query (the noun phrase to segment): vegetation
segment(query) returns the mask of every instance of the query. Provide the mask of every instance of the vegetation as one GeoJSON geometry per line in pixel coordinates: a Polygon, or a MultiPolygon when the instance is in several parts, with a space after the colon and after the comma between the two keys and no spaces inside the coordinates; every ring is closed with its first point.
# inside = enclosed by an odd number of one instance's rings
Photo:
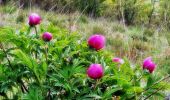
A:
{"type": "Polygon", "coordinates": [[[116,63],[112,62],[112,54],[104,50],[97,51],[92,49],[88,47],[86,41],[81,40],[80,36],[76,33],[69,33],[69,31],[57,27],[52,25],[46,26],[41,25],[39,31],[34,31],[38,33],[32,33],[35,28],[23,26],[25,27],[17,32],[13,29],[5,27],[1,29],[0,33],[1,47],[1,89],[1,96],[7,99],[59,99],[72,99],[70,98],[79,99],[95,98],[98,99],[108,99],[116,97],[123,99],[131,99],[148,98],[151,94],[156,96],[163,97],[162,91],[169,89],[169,83],[161,81],[170,76],[164,77],[166,78],[161,77],[161,73],[151,74],[143,70],[140,66],[136,65],[133,68],[127,59],[124,64],[120,65],[116,63]],[[99,63],[103,65],[104,71],[104,75],[102,79],[93,80],[88,78],[86,74],[86,68],[92,63],[99,63]],[[54,38],[51,42],[44,41],[40,38],[41,32],[47,31],[53,33],[54,38]]]}
{"type": "MultiPolygon", "coordinates": [[[[148,100],[163,99],[169,92],[170,85],[169,82],[169,74],[170,70],[169,65],[170,55],[169,53],[170,49],[169,45],[170,41],[169,28],[169,16],[170,12],[167,10],[170,5],[169,0],[109,0],[41,0],[32,0],[30,7],[30,1],[24,0],[19,1],[17,0],[2,0],[2,3],[0,7],[0,60],[0,99],[29,99],[33,100],[54,99],[110,99],[131,100],[150,99],[148,100]],[[88,44],[88,38],[94,34],[105,36],[106,44],[104,49],[102,45],[101,49],[94,48],[99,45],[92,42],[92,45],[88,44]],[[41,16],[41,25],[38,20],[37,24],[33,23],[33,24],[28,23],[28,18],[30,14],[35,12],[41,16]],[[143,59],[152,55],[153,61],[150,60],[149,63],[154,65],[149,67],[142,65],[143,59]],[[100,77],[94,78],[93,73],[94,69],[104,74],[99,74],[100,77]],[[99,71],[97,69],[97,65],[100,65],[99,71]],[[90,66],[97,64],[92,69],[90,66]],[[89,68],[91,72],[86,72],[89,68]],[[156,66],[152,69],[153,66],[156,66]]],[[[96,39],[92,39],[93,42],[96,39]]]]}

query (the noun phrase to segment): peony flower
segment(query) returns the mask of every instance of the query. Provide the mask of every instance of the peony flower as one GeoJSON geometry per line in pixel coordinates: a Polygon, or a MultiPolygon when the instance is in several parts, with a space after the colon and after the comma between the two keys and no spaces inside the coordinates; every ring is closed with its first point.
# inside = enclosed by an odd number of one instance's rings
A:
{"type": "Polygon", "coordinates": [[[105,37],[102,35],[98,35],[97,34],[90,36],[90,38],[88,40],[88,45],[93,48],[97,50],[99,50],[103,48],[104,48],[105,44],[105,37]]]}
{"type": "Polygon", "coordinates": [[[120,58],[116,57],[111,60],[116,63],[123,64],[124,62],[124,60],[120,58]]]}
{"type": "Polygon", "coordinates": [[[45,32],[44,34],[43,32],[42,39],[47,42],[51,40],[53,36],[52,35],[51,33],[47,32],[45,32]]]}
{"type": "Polygon", "coordinates": [[[40,24],[41,20],[41,18],[38,14],[34,13],[31,13],[29,17],[29,22],[28,22],[30,26],[34,26],[40,24]]]}
{"type": "Polygon", "coordinates": [[[144,59],[143,64],[143,69],[147,69],[150,73],[152,73],[156,67],[156,64],[153,62],[151,57],[146,57],[148,58],[144,59]]]}
{"type": "Polygon", "coordinates": [[[99,64],[91,64],[87,70],[87,74],[90,78],[95,79],[100,79],[103,75],[104,71],[103,73],[103,69],[101,65],[99,64]]]}

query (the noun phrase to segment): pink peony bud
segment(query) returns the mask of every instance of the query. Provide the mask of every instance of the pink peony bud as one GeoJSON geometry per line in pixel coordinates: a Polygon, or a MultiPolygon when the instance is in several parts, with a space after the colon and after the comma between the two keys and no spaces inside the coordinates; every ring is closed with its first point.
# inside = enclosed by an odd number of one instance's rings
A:
{"type": "Polygon", "coordinates": [[[47,32],[45,32],[44,34],[43,32],[42,39],[47,42],[51,40],[53,36],[52,35],[51,33],[47,32]]]}
{"type": "Polygon", "coordinates": [[[29,17],[29,24],[30,26],[34,26],[40,24],[41,21],[41,17],[39,15],[35,13],[31,13],[29,17]]]}
{"type": "Polygon", "coordinates": [[[90,78],[95,79],[100,79],[103,75],[103,69],[101,65],[99,64],[91,64],[87,70],[87,74],[90,78]]]}
{"type": "Polygon", "coordinates": [[[143,69],[145,69],[149,70],[150,73],[152,73],[156,67],[156,64],[153,62],[151,57],[146,57],[148,58],[144,59],[143,64],[143,69]]]}
{"type": "Polygon", "coordinates": [[[98,35],[97,34],[90,36],[90,38],[88,40],[88,45],[93,48],[97,50],[99,50],[103,48],[104,48],[105,44],[105,37],[102,35],[98,35]]]}
{"type": "Polygon", "coordinates": [[[124,60],[120,58],[116,57],[112,59],[112,61],[117,63],[122,64],[124,63],[124,60]]]}

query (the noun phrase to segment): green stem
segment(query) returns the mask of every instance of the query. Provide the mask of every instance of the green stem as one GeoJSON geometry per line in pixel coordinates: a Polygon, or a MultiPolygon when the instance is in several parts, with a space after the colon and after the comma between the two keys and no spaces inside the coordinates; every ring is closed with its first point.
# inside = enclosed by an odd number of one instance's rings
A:
{"type": "Polygon", "coordinates": [[[96,89],[97,85],[98,85],[100,80],[98,78],[96,81],[96,85],[95,83],[94,89],[96,89]]]}
{"type": "Polygon", "coordinates": [[[46,43],[45,50],[45,54],[46,62],[48,65],[48,45],[46,43]]]}
{"type": "Polygon", "coordinates": [[[170,76],[170,74],[168,75],[162,79],[156,82],[149,87],[142,92],[144,92],[148,90],[155,85],[169,78],[170,76]]]}
{"type": "Polygon", "coordinates": [[[144,74],[143,70],[141,75],[140,75],[139,79],[136,80],[139,81],[142,79],[142,78],[144,74]]]}
{"type": "Polygon", "coordinates": [[[26,35],[28,35],[29,34],[32,27],[30,25],[27,30],[26,35]]]}
{"type": "MultiPolygon", "coordinates": [[[[145,89],[142,93],[146,92],[147,90],[152,89],[150,88],[161,82],[169,78],[170,76],[170,74],[168,75],[162,79],[156,82],[149,87],[145,89]]],[[[164,87],[160,87],[162,88],[158,88],[158,91],[155,91],[154,94],[153,92],[151,96],[156,93],[164,87]]],[[[141,100],[143,98],[141,97],[139,100],[141,100]]],[[[150,96],[149,95],[149,97],[150,97],[150,96]]],[[[146,99],[145,98],[145,100],[146,100],[146,99]]]]}
{"type": "MultiPolygon", "coordinates": [[[[38,33],[36,26],[34,26],[35,31],[36,35],[37,40],[39,38],[38,33]]],[[[37,60],[38,56],[38,46],[36,46],[36,50],[37,50],[35,54],[35,57],[37,60]]]]}
{"type": "Polygon", "coordinates": [[[36,26],[34,26],[35,31],[36,35],[37,40],[39,38],[38,33],[36,26]]]}
{"type": "Polygon", "coordinates": [[[28,92],[28,90],[24,84],[24,83],[21,79],[20,81],[21,85],[21,89],[23,93],[28,92]]]}
{"type": "Polygon", "coordinates": [[[155,94],[163,88],[165,87],[163,86],[159,88],[154,92],[149,95],[145,98],[142,100],[147,100],[149,98],[153,95],[155,94]]]}
{"type": "Polygon", "coordinates": [[[8,62],[8,63],[12,70],[13,70],[13,68],[9,59],[7,53],[4,48],[2,44],[3,43],[0,43],[0,47],[4,53],[8,62]]]}

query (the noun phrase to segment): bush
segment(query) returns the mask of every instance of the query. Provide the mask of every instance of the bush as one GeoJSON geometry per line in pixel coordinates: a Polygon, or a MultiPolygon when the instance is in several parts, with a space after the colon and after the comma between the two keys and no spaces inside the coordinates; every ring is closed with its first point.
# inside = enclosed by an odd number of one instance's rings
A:
{"type": "Polygon", "coordinates": [[[152,7],[152,3],[148,2],[148,1],[132,0],[113,0],[114,4],[114,5],[113,9],[115,9],[114,12],[115,12],[114,15],[116,15],[117,19],[122,20],[124,19],[126,25],[141,24],[139,25],[143,24],[142,25],[148,24],[149,21],[152,16],[152,12],[153,14],[152,9],[153,11],[152,7]]]}
{"type": "Polygon", "coordinates": [[[38,28],[37,26],[37,34],[33,27],[29,27],[25,26],[20,30],[12,29],[8,27],[5,27],[0,30],[0,69],[0,95],[2,99],[29,99],[33,100],[56,99],[104,99],[119,98],[122,100],[128,100],[144,98],[148,98],[153,95],[163,98],[164,90],[169,90],[170,84],[165,82],[162,78],[158,70],[154,73],[150,73],[142,69],[140,65],[132,66],[126,58],[124,64],[120,65],[116,63],[112,62],[112,54],[104,49],[99,51],[92,49],[87,46],[86,40],[82,40],[81,35],[75,32],[71,33],[67,30],[60,28],[56,26],[52,25],[46,26],[42,25],[38,28]],[[104,76],[100,79],[94,80],[87,77],[86,73],[87,67],[93,63],[98,63],[102,65],[104,70],[104,76]],[[45,32],[49,32],[53,34],[53,40],[49,42],[45,42],[39,37],[45,32]]]}

